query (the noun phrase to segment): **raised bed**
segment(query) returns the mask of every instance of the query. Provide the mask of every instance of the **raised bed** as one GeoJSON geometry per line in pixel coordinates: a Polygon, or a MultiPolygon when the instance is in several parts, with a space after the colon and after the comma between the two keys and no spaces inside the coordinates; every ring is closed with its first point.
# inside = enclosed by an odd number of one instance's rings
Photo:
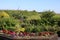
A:
{"type": "Polygon", "coordinates": [[[18,36],[14,37],[10,37],[5,35],[0,35],[0,39],[3,40],[58,40],[58,38],[57,34],[53,34],[55,35],[52,35],[48,37],[36,36],[30,36],[32,37],[28,36],[22,36],[24,37],[20,36],[22,37],[16,37],[18,36]]]}

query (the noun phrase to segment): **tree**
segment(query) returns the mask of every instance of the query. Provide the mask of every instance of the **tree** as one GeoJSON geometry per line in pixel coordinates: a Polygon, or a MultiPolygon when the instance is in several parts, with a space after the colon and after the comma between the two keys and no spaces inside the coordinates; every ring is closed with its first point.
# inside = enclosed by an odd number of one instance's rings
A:
{"type": "Polygon", "coordinates": [[[48,25],[52,25],[53,27],[54,24],[55,20],[54,22],[53,15],[54,17],[55,13],[54,11],[49,11],[51,10],[43,12],[42,11],[41,19],[43,22],[43,24],[48,25]],[[53,22],[53,25],[52,24],[53,22]]]}

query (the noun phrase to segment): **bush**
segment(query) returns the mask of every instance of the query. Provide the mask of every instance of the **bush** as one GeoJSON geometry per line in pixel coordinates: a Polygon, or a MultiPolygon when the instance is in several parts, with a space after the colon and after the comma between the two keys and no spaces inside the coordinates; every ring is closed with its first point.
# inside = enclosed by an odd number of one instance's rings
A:
{"type": "Polygon", "coordinates": [[[53,17],[55,14],[55,12],[51,11],[46,11],[41,13],[43,14],[40,16],[43,24],[48,25],[52,25],[53,27],[54,23],[56,21],[54,21],[53,17]],[[53,25],[52,24],[53,22],[53,25]]]}
{"type": "Polygon", "coordinates": [[[17,20],[13,18],[0,18],[0,28],[1,26],[0,30],[1,28],[9,30],[13,30],[17,23],[18,24],[19,24],[18,20],[17,20]]]}
{"type": "Polygon", "coordinates": [[[4,12],[0,12],[0,17],[4,17],[9,18],[9,17],[8,13],[7,13],[3,11],[4,12]]]}
{"type": "Polygon", "coordinates": [[[31,32],[35,33],[40,32],[40,29],[38,28],[33,28],[31,32]]]}

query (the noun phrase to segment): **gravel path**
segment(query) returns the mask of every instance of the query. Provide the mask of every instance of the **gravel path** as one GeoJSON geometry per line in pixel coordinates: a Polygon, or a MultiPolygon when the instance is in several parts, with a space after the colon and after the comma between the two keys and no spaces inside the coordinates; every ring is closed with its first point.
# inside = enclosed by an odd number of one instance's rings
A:
{"type": "Polygon", "coordinates": [[[60,40],[60,37],[58,37],[58,40],[60,40]]]}

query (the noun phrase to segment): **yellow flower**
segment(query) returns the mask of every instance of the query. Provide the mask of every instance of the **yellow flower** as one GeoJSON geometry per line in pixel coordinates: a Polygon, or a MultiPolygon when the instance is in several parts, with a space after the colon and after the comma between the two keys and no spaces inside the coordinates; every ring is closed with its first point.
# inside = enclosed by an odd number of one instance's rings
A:
{"type": "Polygon", "coordinates": [[[25,30],[25,28],[20,28],[20,31],[24,32],[25,30]]]}
{"type": "Polygon", "coordinates": [[[16,30],[14,31],[18,32],[22,31],[23,33],[25,30],[25,28],[16,28],[16,30]]]}
{"type": "Polygon", "coordinates": [[[5,12],[0,12],[0,17],[9,17],[9,15],[5,12]]]}

